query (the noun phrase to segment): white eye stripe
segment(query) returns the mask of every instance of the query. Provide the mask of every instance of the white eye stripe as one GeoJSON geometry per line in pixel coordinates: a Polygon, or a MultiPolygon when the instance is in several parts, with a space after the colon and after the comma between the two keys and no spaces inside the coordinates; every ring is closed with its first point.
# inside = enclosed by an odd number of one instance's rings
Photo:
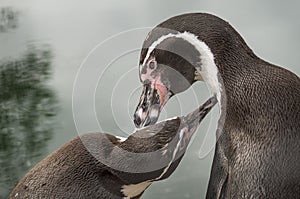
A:
{"type": "Polygon", "coordinates": [[[146,65],[144,64],[139,66],[140,68],[140,74],[142,73],[143,69],[146,71],[150,70],[151,71],[156,69],[157,67],[157,60],[156,62],[155,58],[150,58],[152,59],[149,59],[146,65]],[[152,67],[151,65],[152,63],[152,67]]]}
{"type": "Polygon", "coordinates": [[[172,37],[176,36],[172,33],[167,34],[169,35],[164,35],[162,36],[152,43],[150,47],[149,47],[145,57],[143,61],[143,64],[141,65],[145,65],[145,64],[149,58],[150,56],[150,55],[156,47],[158,45],[166,39],[172,37]]]}

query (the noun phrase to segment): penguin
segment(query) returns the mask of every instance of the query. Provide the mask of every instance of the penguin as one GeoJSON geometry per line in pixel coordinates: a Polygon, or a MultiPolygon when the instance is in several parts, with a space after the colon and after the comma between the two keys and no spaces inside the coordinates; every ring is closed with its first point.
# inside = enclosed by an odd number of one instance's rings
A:
{"type": "Polygon", "coordinates": [[[300,198],[300,80],[297,75],[279,66],[270,63],[258,57],[248,46],[240,34],[226,21],[216,16],[206,13],[188,13],[172,17],[161,23],[151,30],[144,41],[141,51],[139,65],[139,76],[144,88],[134,115],[134,124],[139,128],[156,123],[161,110],[171,97],[186,90],[195,82],[202,81],[206,83],[212,92],[217,98],[220,109],[220,114],[216,136],[216,143],[210,177],[206,194],[206,198],[300,198]]]}
{"type": "Polygon", "coordinates": [[[190,140],[200,123],[206,115],[217,102],[216,97],[212,97],[201,106],[186,116],[178,117],[164,121],[154,125],[138,130],[124,140],[109,134],[101,133],[89,133],[76,138],[70,141],[40,162],[27,173],[19,182],[10,194],[9,198],[53,198],[57,199],[61,198],[110,199],[135,199],[140,198],[146,189],[155,181],[159,181],[168,178],[175,170],[182,159],[190,140]]]}

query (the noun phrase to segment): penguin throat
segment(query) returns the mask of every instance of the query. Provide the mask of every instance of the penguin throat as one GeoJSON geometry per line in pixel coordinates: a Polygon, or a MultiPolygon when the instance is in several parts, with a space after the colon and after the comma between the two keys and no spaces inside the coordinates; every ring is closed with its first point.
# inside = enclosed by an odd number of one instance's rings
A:
{"type": "Polygon", "coordinates": [[[123,185],[121,191],[125,197],[123,198],[126,199],[130,199],[137,196],[141,194],[151,185],[153,181],[159,181],[167,172],[175,160],[177,152],[180,150],[180,146],[186,130],[187,130],[185,127],[183,130],[182,128],[179,134],[179,140],[175,147],[174,151],[173,151],[171,160],[168,164],[163,170],[161,174],[157,177],[151,180],[146,181],[136,184],[123,185]]]}
{"type": "Polygon", "coordinates": [[[179,151],[180,147],[183,137],[184,133],[186,129],[184,128],[183,130],[182,128],[179,134],[179,140],[175,147],[175,148],[172,154],[172,157],[169,163],[164,169],[162,173],[161,173],[159,177],[155,178],[154,180],[158,181],[159,180],[165,175],[172,164],[175,160],[177,152],[179,151]]]}
{"type": "Polygon", "coordinates": [[[146,63],[154,49],[162,42],[167,39],[172,37],[176,38],[180,38],[193,45],[200,55],[200,61],[201,59],[199,66],[195,66],[196,70],[201,76],[204,82],[206,82],[210,89],[213,94],[217,96],[218,101],[221,102],[221,93],[222,89],[220,81],[218,77],[219,77],[219,72],[214,60],[214,56],[210,49],[206,44],[206,43],[200,40],[197,36],[192,33],[188,32],[184,32],[182,33],[181,32],[174,34],[175,33],[170,33],[166,35],[160,36],[157,40],[153,42],[149,48],[143,61],[143,65],[146,63]]]}

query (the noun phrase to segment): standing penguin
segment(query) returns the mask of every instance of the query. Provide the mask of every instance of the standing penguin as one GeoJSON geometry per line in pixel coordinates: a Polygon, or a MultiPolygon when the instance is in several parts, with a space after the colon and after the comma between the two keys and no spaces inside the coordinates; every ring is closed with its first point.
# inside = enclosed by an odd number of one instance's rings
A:
{"type": "Polygon", "coordinates": [[[220,105],[221,114],[217,131],[217,140],[212,168],[206,198],[300,198],[300,78],[287,70],[269,63],[256,56],[236,30],[227,22],[211,14],[197,13],[191,13],[173,17],[161,23],[150,32],[144,42],[140,58],[140,80],[145,86],[134,116],[134,122],[137,127],[146,126],[156,122],[161,110],[170,97],[189,88],[195,82],[199,80],[206,82],[212,92],[216,95],[220,105]]]}
{"type": "Polygon", "coordinates": [[[137,131],[131,135],[124,141],[112,135],[100,133],[90,133],[76,138],[69,142],[40,162],[25,175],[20,181],[9,196],[10,199],[39,198],[49,198],[58,199],[62,198],[107,199],[136,199],[140,198],[144,191],[155,181],[166,179],[174,172],[182,158],[186,150],[190,140],[200,123],[206,115],[217,102],[216,98],[212,97],[203,104],[202,106],[186,116],[181,117],[177,117],[137,131]]]}

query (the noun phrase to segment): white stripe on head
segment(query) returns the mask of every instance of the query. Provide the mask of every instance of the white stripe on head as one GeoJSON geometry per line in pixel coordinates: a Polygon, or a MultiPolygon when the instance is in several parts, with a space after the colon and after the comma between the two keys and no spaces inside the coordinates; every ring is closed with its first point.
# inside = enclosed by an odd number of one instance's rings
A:
{"type": "Polygon", "coordinates": [[[176,36],[172,33],[167,34],[169,35],[164,35],[162,36],[152,43],[150,47],[149,47],[146,55],[143,62],[143,65],[145,65],[147,60],[149,59],[150,55],[152,52],[156,47],[157,46],[162,42],[167,39],[176,36]]]}
{"type": "Polygon", "coordinates": [[[197,36],[191,33],[187,32],[180,33],[180,32],[176,34],[172,33],[170,33],[162,36],[152,43],[150,47],[149,47],[145,57],[143,61],[143,66],[145,65],[150,56],[150,55],[157,46],[165,40],[172,37],[179,38],[180,38],[188,42],[195,47],[196,50],[200,53],[201,67],[201,68],[197,67],[196,69],[201,75],[203,79],[208,85],[213,93],[217,95],[217,98],[220,103],[221,97],[221,85],[218,79],[218,69],[214,61],[214,57],[210,49],[203,41],[199,40],[197,36]]]}

